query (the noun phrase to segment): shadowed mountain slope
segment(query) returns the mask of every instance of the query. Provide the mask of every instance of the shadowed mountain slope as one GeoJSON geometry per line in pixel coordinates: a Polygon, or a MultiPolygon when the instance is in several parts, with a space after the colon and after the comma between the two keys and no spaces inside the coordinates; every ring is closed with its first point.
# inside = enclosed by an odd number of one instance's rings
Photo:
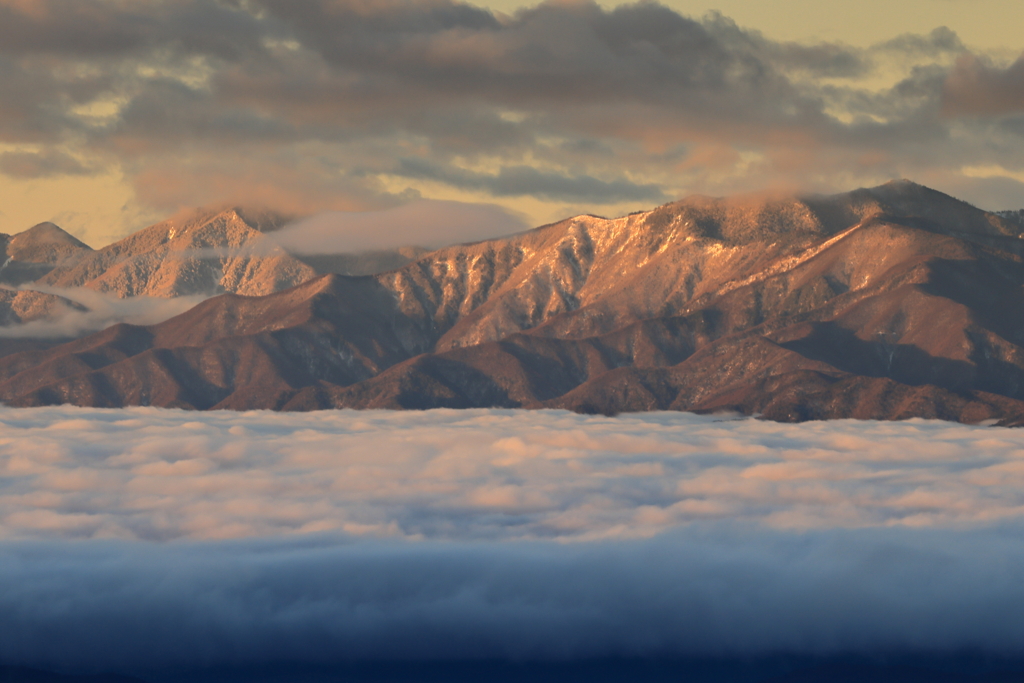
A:
{"type": "Polygon", "coordinates": [[[1024,246],[1019,224],[910,182],[902,181],[828,197],[753,196],[725,199],[696,197],[617,219],[580,216],[511,237],[437,250],[393,271],[366,277],[325,276],[268,296],[221,295],[157,326],[119,326],[53,349],[0,357],[0,400],[13,404],[156,405],[205,408],[312,408],[549,407],[598,412],[662,409],[755,412],[776,419],[938,417],[966,421],[1016,421],[1024,417],[1024,246]]]}

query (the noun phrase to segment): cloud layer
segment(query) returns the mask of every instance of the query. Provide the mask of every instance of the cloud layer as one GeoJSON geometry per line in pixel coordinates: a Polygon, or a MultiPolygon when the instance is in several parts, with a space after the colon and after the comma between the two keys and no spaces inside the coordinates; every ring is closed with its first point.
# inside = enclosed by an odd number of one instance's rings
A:
{"type": "Polygon", "coordinates": [[[115,538],[150,540],[238,538],[328,532],[374,537],[438,540],[584,540],[647,537],[699,522],[725,520],[781,529],[905,527],[958,528],[1016,521],[1024,515],[1024,432],[917,420],[901,423],[828,422],[793,425],[662,412],[607,418],[552,411],[528,412],[490,410],[413,412],[329,411],[306,414],[211,412],[197,413],[141,408],[120,411],[66,408],[0,410],[0,537],[8,539],[115,538]]]}
{"type": "Polygon", "coordinates": [[[597,657],[752,657],[772,655],[907,654],[934,657],[968,651],[984,656],[1024,658],[1024,492],[1024,432],[921,420],[896,423],[841,421],[794,425],[669,413],[603,417],[552,411],[323,412],[304,414],[64,409],[0,409],[0,662],[81,671],[112,670],[158,676],[204,668],[420,660],[574,661],[597,657]]]}
{"type": "Polygon", "coordinates": [[[0,1],[0,174],[37,180],[122,172],[145,207],[162,210],[216,201],[255,201],[293,211],[386,209],[418,197],[489,202],[518,207],[538,223],[577,209],[613,213],[696,192],[717,194],[781,185],[835,191],[904,175],[1000,208],[1017,208],[1024,173],[1019,61],[973,51],[946,27],[925,35],[903,35],[865,49],[838,43],[799,44],[775,42],[718,14],[695,20],[652,2],[607,9],[588,2],[547,2],[507,16],[450,0],[417,0],[401,3],[342,0],[217,2],[213,0],[117,3],[94,0],[0,1]]]}

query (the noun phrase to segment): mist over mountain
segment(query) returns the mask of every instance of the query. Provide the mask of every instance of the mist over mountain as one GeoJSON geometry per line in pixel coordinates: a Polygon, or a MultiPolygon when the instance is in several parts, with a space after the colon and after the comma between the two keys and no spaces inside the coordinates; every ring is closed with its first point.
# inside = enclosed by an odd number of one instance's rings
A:
{"type": "Polygon", "coordinates": [[[324,245],[310,244],[310,235],[288,217],[268,211],[235,207],[191,210],[141,230],[96,251],[52,223],[42,223],[14,236],[0,234],[5,259],[0,269],[0,355],[20,349],[21,344],[10,340],[37,337],[44,346],[53,338],[69,339],[122,321],[143,324],[160,321],[186,310],[205,298],[226,292],[259,295],[280,291],[329,272],[350,275],[373,274],[403,266],[429,250],[415,245],[385,248],[360,248],[374,245],[372,238],[324,245]],[[280,231],[286,235],[286,247],[277,236],[280,231]]]}
{"type": "Polygon", "coordinates": [[[177,296],[218,287],[228,291],[156,326],[119,325],[53,348],[12,354],[0,359],[0,398],[11,405],[73,404],[95,406],[151,405],[195,408],[308,410],[321,408],[546,407],[608,413],[642,410],[736,411],[786,421],[845,417],[899,419],[915,416],[1012,423],[1024,418],[1024,327],[1009,313],[1024,304],[1024,240],[1016,213],[992,214],[907,180],[832,196],[755,195],[730,198],[694,197],[616,219],[582,215],[513,236],[400,256],[414,261],[361,277],[316,274],[332,267],[329,259],[307,262],[260,240],[279,225],[272,218],[252,219],[235,210],[154,225],[102,250],[79,249],[61,257],[41,281],[58,287],[86,287],[119,295],[177,296]]]}

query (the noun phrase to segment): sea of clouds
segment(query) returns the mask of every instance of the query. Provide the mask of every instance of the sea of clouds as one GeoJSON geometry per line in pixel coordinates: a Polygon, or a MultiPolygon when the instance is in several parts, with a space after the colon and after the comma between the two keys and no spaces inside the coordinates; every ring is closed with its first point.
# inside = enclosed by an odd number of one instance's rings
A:
{"type": "Polygon", "coordinates": [[[466,410],[283,413],[219,411],[200,413],[148,408],[113,410],[59,407],[0,410],[0,539],[113,538],[148,541],[201,540],[334,532],[357,536],[419,540],[552,540],[564,542],[647,537],[699,521],[722,520],[779,529],[906,527],[963,528],[1024,518],[1024,432],[935,421],[880,422],[838,421],[790,424],[669,412],[603,417],[556,411],[466,410]]]}
{"type": "Polygon", "coordinates": [[[586,416],[559,411],[327,411],[299,414],[55,408],[0,410],[0,662],[81,669],[243,665],[264,662],[329,662],[341,659],[566,659],[615,656],[739,656],[787,653],[826,655],[850,652],[977,652],[1024,657],[1024,431],[918,420],[897,423],[842,421],[790,424],[678,413],[586,416]]]}

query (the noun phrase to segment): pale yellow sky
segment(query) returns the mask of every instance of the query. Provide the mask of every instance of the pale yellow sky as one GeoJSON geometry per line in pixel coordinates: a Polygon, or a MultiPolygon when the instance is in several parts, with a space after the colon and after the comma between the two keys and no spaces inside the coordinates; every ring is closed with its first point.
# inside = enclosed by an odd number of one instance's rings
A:
{"type": "Polygon", "coordinates": [[[132,184],[118,172],[91,176],[59,176],[46,178],[20,179],[0,175],[0,232],[15,234],[43,221],[54,222],[72,234],[94,247],[101,247],[124,236],[126,232],[143,227],[165,217],[163,213],[140,206],[134,199],[135,194],[132,184]]]}
{"type": "MultiPolygon", "coordinates": [[[[663,4],[685,15],[698,18],[712,11],[719,11],[744,27],[759,30],[769,38],[788,41],[839,41],[858,46],[866,46],[887,40],[903,33],[927,33],[942,25],[955,31],[966,44],[976,48],[1019,53],[1024,50],[1024,0],[661,0],[663,4]]],[[[509,13],[528,3],[517,0],[477,0],[474,4],[509,13]]],[[[610,8],[623,3],[598,1],[603,7],[610,8]]]]}

